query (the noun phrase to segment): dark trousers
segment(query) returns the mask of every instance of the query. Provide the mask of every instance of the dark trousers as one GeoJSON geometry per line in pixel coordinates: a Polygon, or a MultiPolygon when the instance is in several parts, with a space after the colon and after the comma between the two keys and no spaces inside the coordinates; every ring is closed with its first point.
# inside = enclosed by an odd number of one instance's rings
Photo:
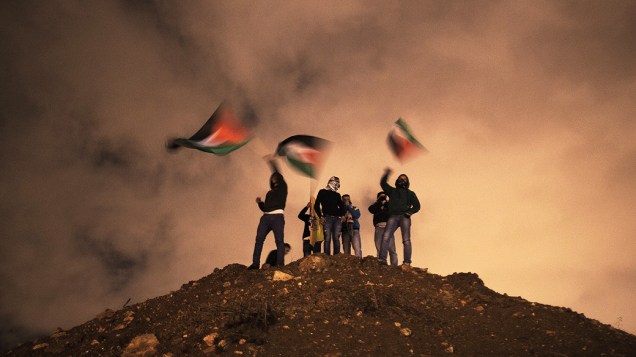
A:
{"type": "Polygon", "coordinates": [[[313,253],[315,254],[320,253],[321,246],[321,242],[317,242],[316,241],[312,248],[312,246],[310,243],[309,239],[303,239],[303,256],[306,257],[312,254],[313,253]]]}
{"type": "Polygon", "coordinates": [[[253,264],[256,266],[260,266],[260,259],[263,247],[263,244],[267,235],[271,231],[273,231],[277,250],[277,266],[284,266],[284,257],[285,253],[284,242],[284,228],[285,222],[283,214],[264,214],[261,218],[258,226],[256,236],[253,257],[253,264]]]}

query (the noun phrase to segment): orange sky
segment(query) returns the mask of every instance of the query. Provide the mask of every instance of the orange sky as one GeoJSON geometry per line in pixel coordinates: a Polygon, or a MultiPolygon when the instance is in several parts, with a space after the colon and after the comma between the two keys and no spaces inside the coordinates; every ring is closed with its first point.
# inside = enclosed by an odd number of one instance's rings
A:
{"type": "MultiPolygon", "coordinates": [[[[635,58],[636,7],[633,2],[423,2],[224,2],[24,2],[0,4],[2,57],[1,186],[0,314],[15,331],[0,330],[3,343],[10,343],[31,332],[67,328],[90,319],[106,307],[118,308],[131,296],[133,303],[165,293],[233,262],[249,264],[259,215],[254,198],[266,194],[269,172],[259,156],[274,150],[279,141],[293,134],[312,134],[335,143],[318,186],[323,187],[331,174],[341,177],[341,193],[350,193],[354,203],[363,208],[362,225],[363,255],[374,255],[371,218],[366,209],[379,189],[378,182],[384,166],[408,175],[424,209],[413,217],[413,263],[441,275],[467,270],[478,274],[491,289],[542,303],[565,306],[635,334],[636,328],[635,204],[636,200],[636,75],[635,58]],[[249,103],[257,117],[247,120],[258,140],[224,158],[187,150],[169,156],[162,147],[168,136],[192,134],[225,98],[249,103]],[[393,160],[384,141],[396,118],[403,117],[430,152],[402,165],[393,160]]],[[[290,188],[286,213],[286,239],[293,247],[291,259],[300,258],[302,224],[295,216],[308,200],[309,180],[282,166],[290,188]]],[[[269,236],[264,251],[274,248],[269,236]]]]}

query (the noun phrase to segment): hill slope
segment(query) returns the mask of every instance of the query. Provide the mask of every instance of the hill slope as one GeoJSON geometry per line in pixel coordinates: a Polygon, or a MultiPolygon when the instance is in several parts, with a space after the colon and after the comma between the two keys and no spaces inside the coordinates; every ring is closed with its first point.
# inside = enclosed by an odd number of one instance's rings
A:
{"type": "Polygon", "coordinates": [[[457,273],[445,277],[428,273],[418,268],[406,269],[380,266],[372,256],[362,259],[344,255],[332,256],[317,255],[297,261],[278,270],[247,271],[243,265],[229,265],[199,280],[184,284],[178,291],[131,306],[116,312],[108,310],[84,324],[20,346],[7,352],[7,356],[59,355],[70,356],[92,355],[159,356],[203,355],[298,356],[361,356],[502,355],[575,356],[584,355],[636,355],[636,336],[618,330],[565,308],[532,303],[521,298],[502,295],[487,288],[475,273],[457,273]]]}

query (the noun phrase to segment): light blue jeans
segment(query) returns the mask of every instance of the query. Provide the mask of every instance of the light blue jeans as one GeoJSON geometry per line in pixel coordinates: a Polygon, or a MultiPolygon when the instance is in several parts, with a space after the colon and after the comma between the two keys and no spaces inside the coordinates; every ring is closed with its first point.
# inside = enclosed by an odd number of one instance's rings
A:
{"type": "MultiPolygon", "coordinates": [[[[386,222],[380,222],[375,226],[374,241],[376,248],[378,258],[380,255],[382,240],[386,225],[386,222]]],[[[392,266],[398,266],[398,257],[396,251],[394,235],[390,235],[389,241],[388,254],[390,258],[390,262],[392,266]]]]}
{"type": "Polygon", "coordinates": [[[388,251],[390,243],[390,237],[393,236],[398,227],[399,227],[401,231],[404,250],[404,263],[411,264],[411,258],[412,250],[410,236],[411,221],[410,217],[406,217],[405,215],[393,215],[389,217],[385,230],[383,234],[382,243],[379,259],[380,262],[386,264],[388,251]]]}
{"type": "Polygon", "coordinates": [[[359,229],[353,229],[352,233],[346,230],[342,231],[342,238],[343,250],[345,254],[351,254],[351,246],[353,246],[354,254],[362,259],[361,241],[359,229]]]}

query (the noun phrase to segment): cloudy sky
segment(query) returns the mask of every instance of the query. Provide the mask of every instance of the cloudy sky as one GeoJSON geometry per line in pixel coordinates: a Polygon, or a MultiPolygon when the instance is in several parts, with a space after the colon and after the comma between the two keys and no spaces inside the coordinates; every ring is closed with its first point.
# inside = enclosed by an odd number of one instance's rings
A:
{"type": "MultiPolygon", "coordinates": [[[[0,4],[0,196],[0,337],[4,348],[31,336],[84,323],[106,308],[119,309],[131,297],[131,304],[166,293],[230,263],[249,264],[259,215],[254,198],[266,194],[269,170],[260,158],[290,134],[310,134],[326,138],[335,144],[318,186],[323,186],[330,175],[340,176],[342,188],[362,210],[363,255],[374,255],[371,217],[366,210],[378,190],[383,167],[408,174],[424,209],[413,217],[413,264],[443,275],[461,271],[475,272],[494,290],[541,303],[568,307],[600,321],[636,333],[636,265],[636,65],[636,3],[629,1],[401,1],[294,2],[126,1],[5,1],[0,4]],[[163,145],[168,136],[192,134],[225,98],[249,103],[257,117],[249,122],[258,140],[224,158],[189,150],[167,155],[163,145]],[[385,136],[396,118],[404,117],[430,152],[400,166],[387,151],[385,136]]],[[[291,260],[301,257],[301,223],[295,216],[308,199],[310,181],[281,166],[291,188],[287,204],[286,241],[292,244],[291,260]]],[[[265,252],[274,248],[273,237],[267,238],[265,252]]]]}

